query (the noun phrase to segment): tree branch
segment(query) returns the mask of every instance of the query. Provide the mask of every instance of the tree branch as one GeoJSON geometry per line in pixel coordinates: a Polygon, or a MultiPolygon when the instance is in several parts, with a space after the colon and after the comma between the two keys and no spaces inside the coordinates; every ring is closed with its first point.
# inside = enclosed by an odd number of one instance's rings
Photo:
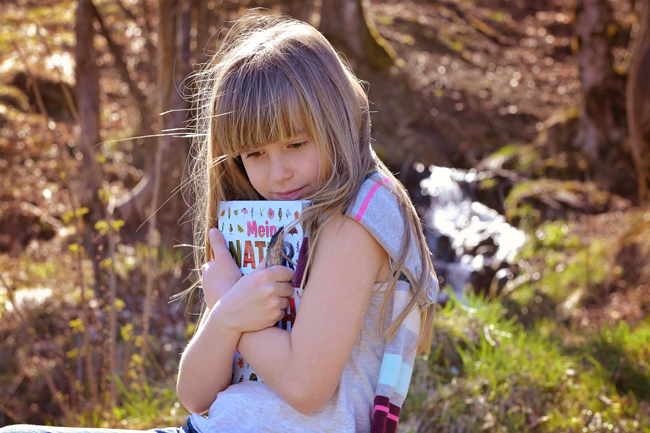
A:
{"type": "Polygon", "coordinates": [[[135,99],[141,114],[142,122],[142,135],[150,135],[152,131],[151,123],[149,118],[151,111],[149,107],[148,99],[135,82],[131,79],[129,71],[125,60],[126,56],[123,47],[114,40],[100,13],[95,4],[91,2],[93,13],[95,17],[100,25],[102,35],[106,38],[108,47],[114,58],[115,66],[124,80],[127,84],[131,93],[135,99]]]}

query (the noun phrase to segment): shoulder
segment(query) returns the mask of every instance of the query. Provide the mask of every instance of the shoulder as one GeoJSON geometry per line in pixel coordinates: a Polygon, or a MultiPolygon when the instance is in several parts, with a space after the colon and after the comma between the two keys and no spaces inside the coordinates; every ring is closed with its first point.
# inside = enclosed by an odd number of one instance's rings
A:
{"type": "Polygon", "coordinates": [[[382,246],[394,260],[404,249],[403,241],[408,237],[408,228],[404,220],[402,204],[395,194],[395,186],[389,178],[377,172],[373,172],[367,177],[352,204],[345,213],[350,218],[362,225],[382,246]]]}
{"type": "MultiPolygon", "coordinates": [[[[393,180],[378,172],[374,172],[369,175],[364,182],[352,205],[346,210],[346,215],[358,222],[372,235],[388,254],[391,262],[401,262],[402,257],[404,265],[398,270],[406,277],[412,287],[417,287],[422,276],[423,269],[428,269],[425,262],[429,259],[422,254],[428,254],[428,246],[420,244],[422,237],[422,228],[420,223],[408,214],[414,212],[407,196],[401,200],[397,197],[397,191],[401,185],[395,185],[393,180]]],[[[437,278],[432,275],[425,290],[428,300],[422,299],[421,305],[427,304],[437,296],[438,287],[437,278]]]]}
{"type": "Polygon", "coordinates": [[[361,267],[368,266],[371,268],[377,268],[378,274],[389,266],[388,255],[384,248],[370,232],[362,224],[355,220],[344,215],[340,215],[331,219],[328,223],[324,225],[319,235],[318,246],[318,250],[334,253],[337,262],[344,258],[343,263],[353,263],[355,267],[361,267]]]}
{"type": "Polygon", "coordinates": [[[391,179],[378,172],[372,172],[365,179],[353,203],[346,212],[347,215],[358,221],[364,218],[373,217],[377,216],[376,212],[379,210],[381,214],[391,218],[393,212],[400,213],[400,208],[401,204],[395,194],[395,190],[396,186],[391,179]]]}

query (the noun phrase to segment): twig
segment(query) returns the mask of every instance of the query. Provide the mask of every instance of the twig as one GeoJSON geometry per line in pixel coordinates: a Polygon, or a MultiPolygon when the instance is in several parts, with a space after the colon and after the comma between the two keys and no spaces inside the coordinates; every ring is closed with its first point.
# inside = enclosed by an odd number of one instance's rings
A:
{"type": "MultiPolygon", "coordinates": [[[[493,42],[500,45],[508,45],[509,41],[504,40],[505,38],[498,33],[483,22],[469,13],[466,13],[455,4],[447,2],[439,2],[441,6],[455,13],[457,17],[465,21],[493,42]]],[[[440,6],[437,7],[439,10],[440,6]]]]}
{"type": "MultiPolygon", "coordinates": [[[[591,282],[590,259],[590,249],[592,234],[592,224],[591,209],[589,197],[589,188],[585,188],[585,192],[587,204],[586,208],[587,226],[587,244],[585,250],[585,278],[587,293],[591,294],[591,282]]],[[[586,181],[589,182],[589,171],[586,174],[586,181]]],[[[609,286],[608,284],[607,293],[607,297],[609,297],[609,286]]]]}
{"type": "MultiPolygon", "coordinates": [[[[150,4],[148,0],[141,1],[143,13],[141,15],[144,21],[144,28],[146,32],[145,39],[145,45],[147,48],[147,50],[153,58],[153,53],[157,53],[156,52],[158,46],[153,44],[153,38],[150,36],[153,32],[151,24],[147,18],[155,15],[150,4]]],[[[155,67],[155,62],[151,61],[147,63],[150,65],[149,72],[149,76],[150,82],[157,82],[158,71],[156,65],[155,67]]]]}
{"type": "Polygon", "coordinates": [[[130,8],[127,7],[122,1],[118,0],[116,0],[116,2],[119,7],[126,16],[134,22],[137,23],[137,18],[133,13],[130,8]]]}
{"type": "MultiPolygon", "coordinates": [[[[129,72],[125,59],[125,55],[123,47],[115,41],[111,35],[109,30],[105,23],[101,14],[95,4],[91,2],[94,15],[100,26],[101,32],[107,41],[108,48],[114,58],[115,66],[121,74],[123,79],[127,84],[131,93],[135,99],[139,109],[142,121],[143,135],[148,135],[152,133],[152,129],[149,116],[151,112],[147,98],[144,94],[131,78],[129,72]]],[[[121,5],[121,2],[117,2],[121,5]]]]}
{"type": "Polygon", "coordinates": [[[0,403],[0,411],[1,411],[10,418],[17,424],[19,424],[23,421],[21,419],[1,402],[0,403]]]}

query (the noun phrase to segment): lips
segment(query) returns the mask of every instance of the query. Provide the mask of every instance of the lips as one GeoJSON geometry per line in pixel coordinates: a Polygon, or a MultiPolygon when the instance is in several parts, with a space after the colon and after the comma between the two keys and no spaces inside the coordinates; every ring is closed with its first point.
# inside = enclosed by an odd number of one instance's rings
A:
{"type": "Polygon", "coordinates": [[[277,197],[282,200],[293,200],[297,198],[300,194],[304,188],[304,187],[301,188],[293,190],[280,192],[276,193],[277,197]]]}

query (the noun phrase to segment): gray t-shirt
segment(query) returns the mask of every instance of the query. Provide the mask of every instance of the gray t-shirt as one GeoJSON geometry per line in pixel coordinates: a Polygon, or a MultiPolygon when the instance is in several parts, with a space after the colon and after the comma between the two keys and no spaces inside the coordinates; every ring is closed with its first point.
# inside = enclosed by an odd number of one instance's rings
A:
{"type": "MultiPolygon", "coordinates": [[[[289,433],[330,432],[363,433],[370,432],[373,401],[385,346],[385,339],[376,336],[375,327],[378,314],[385,293],[377,283],[374,288],[374,295],[366,312],[362,329],[345,367],[339,384],[331,400],[322,408],[308,415],[304,415],[296,411],[284,401],[263,382],[246,381],[230,386],[219,394],[209,410],[208,419],[195,413],[190,416],[191,423],[201,433],[239,433],[268,432],[289,433]]],[[[385,317],[391,318],[391,301],[385,317]]]]}

